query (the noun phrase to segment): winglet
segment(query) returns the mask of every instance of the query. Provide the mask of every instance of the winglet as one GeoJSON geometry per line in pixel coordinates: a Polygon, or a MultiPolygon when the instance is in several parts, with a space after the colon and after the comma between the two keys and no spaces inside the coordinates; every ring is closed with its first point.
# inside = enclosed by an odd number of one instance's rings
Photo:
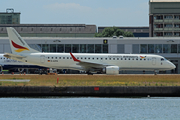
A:
{"type": "Polygon", "coordinates": [[[80,60],[76,59],[72,53],[70,52],[71,57],[72,57],[75,62],[82,62],[80,60]]]}

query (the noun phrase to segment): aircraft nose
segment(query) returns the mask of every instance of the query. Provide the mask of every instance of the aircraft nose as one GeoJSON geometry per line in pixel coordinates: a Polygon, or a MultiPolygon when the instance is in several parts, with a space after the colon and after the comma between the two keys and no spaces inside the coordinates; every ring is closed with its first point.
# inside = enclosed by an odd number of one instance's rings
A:
{"type": "Polygon", "coordinates": [[[172,63],[170,63],[171,67],[171,69],[175,69],[177,67],[172,63]]]}

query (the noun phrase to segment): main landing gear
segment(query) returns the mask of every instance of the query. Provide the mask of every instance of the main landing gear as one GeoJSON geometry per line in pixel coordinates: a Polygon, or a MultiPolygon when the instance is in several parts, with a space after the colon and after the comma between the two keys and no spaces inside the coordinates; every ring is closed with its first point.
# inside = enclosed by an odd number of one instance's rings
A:
{"type": "Polygon", "coordinates": [[[87,75],[93,75],[93,72],[92,74],[89,70],[87,73],[87,75]]]}

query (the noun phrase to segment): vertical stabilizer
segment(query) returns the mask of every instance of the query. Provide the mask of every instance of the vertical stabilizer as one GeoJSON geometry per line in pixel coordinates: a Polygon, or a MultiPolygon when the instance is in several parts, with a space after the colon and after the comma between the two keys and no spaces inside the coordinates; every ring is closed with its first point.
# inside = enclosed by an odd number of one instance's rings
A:
{"type": "Polygon", "coordinates": [[[14,28],[10,27],[8,28],[7,29],[7,30],[9,38],[11,49],[13,54],[24,53],[38,53],[39,51],[33,49],[29,47],[29,46],[21,37],[14,28]]]}

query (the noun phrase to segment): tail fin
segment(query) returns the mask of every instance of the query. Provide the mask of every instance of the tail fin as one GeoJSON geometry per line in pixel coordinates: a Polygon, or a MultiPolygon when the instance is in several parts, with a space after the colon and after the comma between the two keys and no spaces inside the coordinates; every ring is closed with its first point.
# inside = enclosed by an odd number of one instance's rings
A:
{"type": "Polygon", "coordinates": [[[10,27],[8,28],[7,29],[7,30],[9,38],[11,49],[13,54],[22,53],[38,53],[39,51],[33,49],[29,47],[29,46],[21,37],[14,28],[10,27]]]}

